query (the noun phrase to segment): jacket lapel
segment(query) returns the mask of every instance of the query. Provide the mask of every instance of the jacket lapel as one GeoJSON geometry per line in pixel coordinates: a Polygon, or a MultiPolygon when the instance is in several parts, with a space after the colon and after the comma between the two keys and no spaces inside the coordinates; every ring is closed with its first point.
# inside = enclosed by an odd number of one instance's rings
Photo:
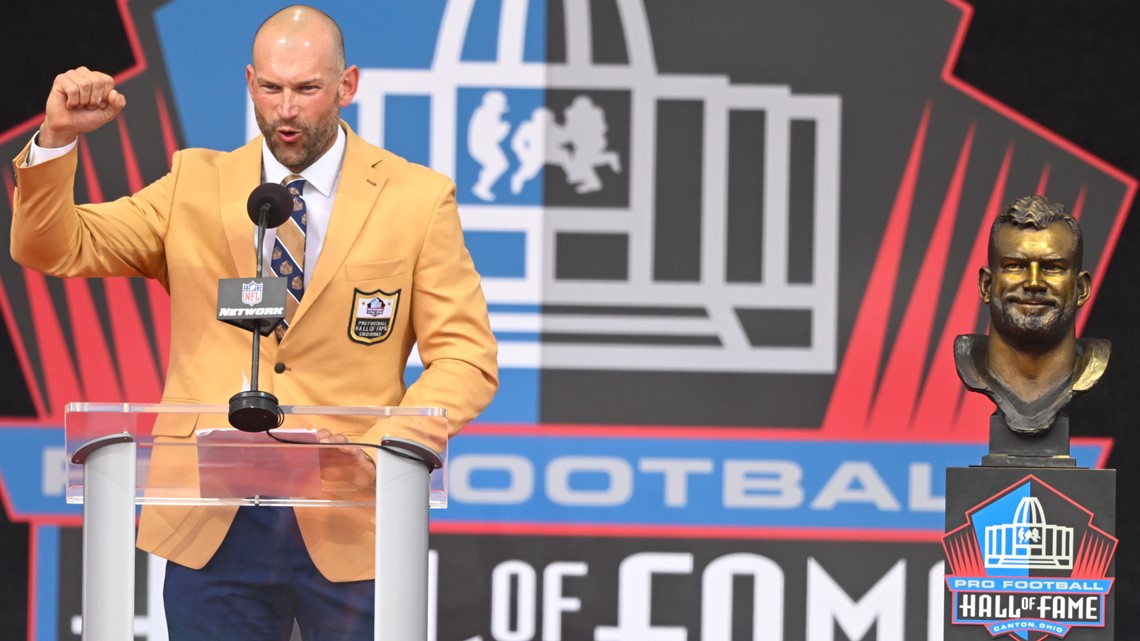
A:
{"type": "Polygon", "coordinates": [[[254,237],[255,228],[248,215],[246,207],[250,191],[261,182],[261,138],[259,137],[238,149],[219,165],[219,209],[233,261],[234,274],[241,277],[254,276],[256,268],[254,237]]]}
{"type": "MultiPolygon", "coordinates": [[[[347,136],[346,149],[325,240],[303,299],[292,320],[291,328],[295,328],[329,285],[345,260],[373,209],[386,178],[379,166],[382,156],[378,149],[366,144],[345,125],[347,136]]],[[[288,341],[289,335],[287,331],[284,340],[288,341]]]]}

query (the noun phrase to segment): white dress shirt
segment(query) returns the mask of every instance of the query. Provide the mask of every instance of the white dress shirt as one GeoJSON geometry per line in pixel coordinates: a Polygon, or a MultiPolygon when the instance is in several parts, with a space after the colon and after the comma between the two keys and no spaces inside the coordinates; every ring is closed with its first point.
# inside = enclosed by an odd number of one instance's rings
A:
{"type": "MultiPolygon", "coordinates": [[[[309,283],[326,236],[346,147],[346,136],[342,128],[338,126],[336,140],[331,148],[315,162],[299,174],[306,180],[302,196],[305,202],[307,217],[305,248],[304,279],[306,287],[309,283]]],[[[262,149],[263,165],[263,182],[280,183],[293,173],[276,159],[270,151],[267,144],[263,141],[262,149]]],[[[264,275],[270,275],[269,266],[273,245],[276,238],[276,229],[267,230],[263,252],[264,275]]],[[[253,234],[253,240],[256,245],[256,227],[253,234]]]]}

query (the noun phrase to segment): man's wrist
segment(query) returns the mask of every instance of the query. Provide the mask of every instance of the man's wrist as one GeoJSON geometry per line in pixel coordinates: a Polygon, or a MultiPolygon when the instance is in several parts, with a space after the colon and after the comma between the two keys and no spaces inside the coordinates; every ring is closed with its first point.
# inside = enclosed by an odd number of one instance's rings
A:
{"type": "Polygon", "coordinates": [[[60,147],[49,147],[44,145],[40,134],[43,132],[37,132],[33,137],[29,146],[27,155],[24,162],[23,167],[31,167],[63,156],[71,152],[77,144],[77,138],[67,143],[60,147]]]}
{"type": "Polygon", "coordinates": [[[43,149],[51,150],[64,148],[69,146],[77,139],[78,135],[73,133],[71,134],[56,132],[45,127],[38,132],[33,141],[36,145],[43,149]]]}

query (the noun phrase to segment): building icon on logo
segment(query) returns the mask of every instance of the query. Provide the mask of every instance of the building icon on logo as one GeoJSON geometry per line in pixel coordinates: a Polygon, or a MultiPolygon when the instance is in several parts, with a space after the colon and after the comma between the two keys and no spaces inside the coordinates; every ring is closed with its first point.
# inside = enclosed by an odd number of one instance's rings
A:
{"type": "Polygon", "coordinates": [[[1011,522],[985,527],[985,568],[1022,569],[1060,569],[1069,570],[1073,568],[1074,528],[1047,523],[1041,501],[1035,497],[1022,497],[1011,522]]]}
{"type": "Polygon", "coordinates": [[[480,21],[474,0],[449,0],[444,8],[431,69],[362,68],[355,130],[373,144],[410,135],[406,127],[386,132],[385,113],[413,103],[425,115],[421,160],[455,179],[466,238],[481,273],[503,366],[529,368],[808,373],[832,373],[836,370],[838,333],[840,100],[836,95],[795,95],[784,85],[737,85],[721,74],[659,74],[643,0],[617,0],[617,22],[605,35],[621,34],[624,63],[598,59],[590,2],[550,3],[560,15],[535,18],[536,2],[503,0],[494,26],[480,21]],[[492,60],[473,59],[465,53],[471,39],[494,37],[492,60]],[[562,29],[564,52],[549,54],[544,28],[562,29]]]}

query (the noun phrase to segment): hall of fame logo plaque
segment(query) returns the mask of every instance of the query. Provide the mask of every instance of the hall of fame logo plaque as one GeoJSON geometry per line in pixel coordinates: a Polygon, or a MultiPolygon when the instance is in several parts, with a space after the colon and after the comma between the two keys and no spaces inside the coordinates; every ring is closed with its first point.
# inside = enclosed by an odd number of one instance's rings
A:
{"type": "Polygon", "coordinates": [[[950,593],[950,622],[956,626],[982,626],[993,638],[1007,637],[1024,641],[1040,641],[1049,637],[1064,638],[1076,628],[1103,628],[1110,613],[1105,604],[1115,579],[1108,575],[1118,540],[1093,524],[1094,513],[1031,474],[966,513],[966,522],[942,538],[948,564],[946,583],[950,593]]]}

